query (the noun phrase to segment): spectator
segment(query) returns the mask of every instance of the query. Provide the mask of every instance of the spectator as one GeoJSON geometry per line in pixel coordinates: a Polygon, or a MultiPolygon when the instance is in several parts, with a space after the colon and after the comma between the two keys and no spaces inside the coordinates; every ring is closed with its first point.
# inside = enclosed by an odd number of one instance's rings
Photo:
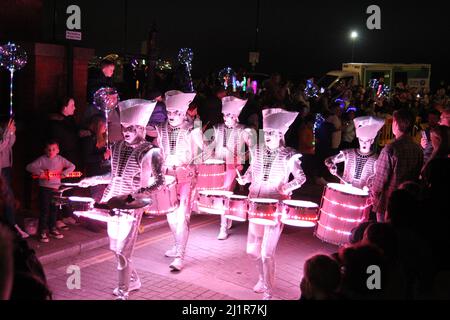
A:
{"type": "Polygon", "coordinates": [[[47,140],[54,140],[58,142],[61,156],[62,156],[71,162],[77,167],[81,167],[80,150],[79,148],[80,144],[80,136],[79,138],[80,130],[75,120],[74,115],[76,108],[74,99],[71,97],[66,97],[59,101],[58,100],[57,113],[50,115],[49,129],[47,140]]]}
{"type": "Polygon", "coordinates": [[[366,300],[381,299],[385,293],[387,286],[386,272],[385,265],[385,260],[381,251],[381,250],[374,246],[360,244],[345,248],[341,248],[339,252],[339,260],[343,269],[342,276],[341,295],[342,293],[344,299],[357,300],[366,300]],[[374,285],[378,285],[375,290],[371,290],[367,285],[369,276],[367,272],[370,266],[377,266],[381,273],[379,278],[374,280],[374,285]]]}
{"type": "Polygon", "coordinates": [[[329,172],[324,163],[325,159],[333,155],[334,155],[334,150],[332,147],[332,137],[336,130],[334,125],[327,121],[323,121],[319,126],[316,131],[315,138],[315,144],[316,166],[316,174],[315,183],[319,185],[327,185],[328,183],[325,179],[329,172]]]}
{"type": "Polygon", "coordinates": [[[338,103],[334,103],[331,107],[330,110],[330,114],[326,119],[326,121],[334,125],[334,131],[332,134],[332,139],[331,144],[332,154],[330,155],[336,155],[339,151],[339,147],[341,143],[342,135],[342,130],[341,113],[342,113],[340,105],[338,103]]]}
{"type": "Polygon", "coordinates": [[[199,104],[198,107],[197,112],[202,122],[204,130],[210,129],[219,124],[223,122],[223,117],[221,112],[222,108],[222,100],[227,94],[226,90],[222,87],[218,87],[215,91],[214,95],[208,97],[204,103],[199,104]]]}
{"type": "Polygon", "coordinates": [[[39,201],[40,207],[39,230],[40,242],[46,243],[50,241],[46,232],[49,228],[49,233],[53,238],[60,239],[65,237],[56,229],[56,214],[55,207],[52,203],[52,199],[55,193],[59,188],[61,184],[61,178],[74,171],[75,167],[71,162],[59,155],[59,146],[57,142],[51,140],[46,143],[45,154],[37,159],[26,167],[27,171],[39,177],[39,201]]]}
{"type": "Polygon", "coordinates": [[[107,87],[114,88],[113,81],[113,77],[115,69],[115,63],[108,59],[103,59],[100,63],[100,69],[91,69],[88,75],[87,94],[87,99],[88,105],[83,117],[83,125],[87,126],[92,116],[96,114],[102,114],[94,105],[94,95],[100,88],[107,87]]]}
{"type": "MultiPolygon", "coordinates": [[[[85,165],[85,176],[88,177],[103,175],[108,174],[111,170],[111,166],[110,162],[111,152],[106,145],[106,123],[103,117],[99,115],[94,115],[91,120],[89,127],[90,135],[82,139],[83,158],[85,165]]],[[[99,185],[97,186],[91,186],[89,190],[92,198],[99,202],[107,185],[99,185]]]]}
{"type": "Polygon", "coordinates": [[[156,100],[157,102],[154,110],[151,116],[149,121],[148,126],[152,126],[154,127],[161,124],[165,123],[167,120],[167,112],[165,104],[163,100],[163,96],[161,92],[159,91],[154,91],[149,94],[148,99],[151,100],[156,100]]]}
{"type": "Polygon", "coordinates": [[[14,120],[10,119],[4,131],[2,126],[0,126],[0,135],[1,139],[0,144],[0,170],[4,185],[3,194],[11,200],[3,204],[4,216],[7,224],[15,228],[15,231],[23,238],[27,238],[30,236],[20,228],[16,222],[15,215],[15,201],[12,186],[12,168],[13,160],[12,149],[16,139],[16,134],[15,136],[16,129],[14,120]]]}
{"type": "Polygon", "coordinates": [[[423,164],[423,153],[419,145],[416,144],[408,134],[411,130],[414,123],[410,113],[404,109],[394,112],[393,118],[392,130],[396,140],[391,144],[384,147],[377,161],[374,181],[371,190],[371,196],[373,203],[373,211],[377,213],[377,220],[382,223],[385,219],[386,208],[388,200],[393,191],[403,182],[408,181],[417,181],[423,164]]]}
{"type": "Polygon", "coordinates": [[[355,126],[354,123],[353,119],[355,118],[355,111],[352,109],[348,109],[343,118],[342,133],[342,139],[341,144],[339,149],[342,150],[348,149],[355,148],[357,147],[355,126]]]}
{"type": "Polygon", "coordinates": [[[449,155],[450,149],[448,137],[449,135],[449,127],[441,125],[431,129],[431,139],[433,147],[433,152],[430,158],[423,168],[421,176],[426,186],[430,188],[430,193],[435,200],[440,201],[446,197],[446,191],[448,191],[448,186],[450,179],[450,160],[449,155]]]}
{"type": "Polygon", "coordinates": [[[300,300],[333,300],[338,299],[338,293],[337,293],[341,280],[341,274],[339,264],[335,260],[328,256],[324,255],[317,255],[305,261],[303,272],[303,277],[300,284],[301,294],[300,300]]]}
{"type": "Polygon", "coordinates": [[[0,223],[0,301],[9,300],[11,293],[13,285],[14,270],[13,261],[13,235],[8,228],[0,223]]]}
{"type": "Polygon", "coordinates": [[[433,151],[433,145],[432,147],[430,132],[432,128],[436,127],[439,123],[440,113],[436,110],[434,109],[429,111],[427,118],[428,122],[428,127],[424,130],[422,132],[421,144],[424,154],[424,162],[426,163],[429,159],[433,151]]]}

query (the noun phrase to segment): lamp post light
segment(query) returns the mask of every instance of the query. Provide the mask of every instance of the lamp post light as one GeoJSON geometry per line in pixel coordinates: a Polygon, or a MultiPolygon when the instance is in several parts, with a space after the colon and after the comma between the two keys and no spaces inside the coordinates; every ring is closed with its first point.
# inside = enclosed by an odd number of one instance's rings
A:
{"type": "Polygon", "coordinates": [[[350,37],[352,41],[352,54],[351,61],[353,64],[354,60],[354,46],[355,42],[358,37],[358,33],[356,31],[352,31],[350,35],[350,37]]]}

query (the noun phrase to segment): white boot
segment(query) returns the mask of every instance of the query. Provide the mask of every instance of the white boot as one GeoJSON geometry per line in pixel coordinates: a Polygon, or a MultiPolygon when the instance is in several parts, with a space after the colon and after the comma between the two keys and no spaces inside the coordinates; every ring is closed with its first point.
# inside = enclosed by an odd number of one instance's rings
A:
{"type": "Polygon", "coordinates": [[[221,227],[220,230],[219,234],[217,238],[219,239],[217,240],[225,240],[229,237],[228,236],[227,228],[225,228],[221,227]]]}
{"type": "MultiPolygon", "coordinates": [[[[141,287],[141,283],[140,279],[135,280],[137,281],[130,281],[129,289],[127,294],[131,292],[139,290],[141,287]]],[[[113,295],[118,296],[120,295],[120,292],[118,287],[113,290],[113,295]]]]}
{"type": "Polygon", "coordinates": [[[176,245],[173,246],[173,247],[165,252],[165,256],[167,257],[174,258],[176,257],[176,245]]]}
{"type": "Polygon", "coordinates": [[[175,258],[169,266],[172,271],[181,271],[184,266],[183,259],[181,258],[175,258]]]}
{"type": "Polygon", "coordinates": [[[15,226],[14,226],[17,231],[23,240],[24,239],[29,238],[29,234],[24,231],[16,224],[15,226]]]}

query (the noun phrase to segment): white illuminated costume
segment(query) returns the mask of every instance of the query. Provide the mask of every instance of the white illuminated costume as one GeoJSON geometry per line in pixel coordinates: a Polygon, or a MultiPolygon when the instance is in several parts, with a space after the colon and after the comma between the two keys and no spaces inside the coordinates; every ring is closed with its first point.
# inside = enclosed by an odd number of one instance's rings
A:
{"type": "MultiPolygon", "coordinates": [[[[222,98],[222,113],[224,117],[224,124],[219,124],[213,128],[213,134],[214,140],[208,147],[209,153],[212,158],[225,161],[226,167],[225,180],[223,190],[229,191],[233,191],[235,186],[237,171],[241,171],[246,159],[246,145],[250,146],[254,143],[251,142],[252,132],[250,129],[246,129],[244,125],[238,123],[238,118],[247,101],[231,96],[222,98]]],[[[223,214],[221,217],[220,231],[218,237],[219,240],[225,240],[228,236],[228,230],[231,226],[232,220],[226,219],[223,214]]]]}
{"type": "Polygon", "coordinates": [[[166,106],[168,114],[168,122],[156,128],[158,135],[157,141],[158,145],[162,150],[164,159],[164,172],[169,175],[176,177],[177,181],[177,191],[180,202],[179,208],[171,213],[167,214],[167,220],[175,240],[175,245],[165,253],[166,256],[175,258],[169,267],[175,271],[180,271],[183,267],[183,262],[189,234],[189,230],[190,218],[196,180],[195,166],[193,162],[198,151],[202,144],[202,131],[198,128],[194,129],[193,125],[186,120],[186,113],[190,104],[195,97],[195,93],[185,93],[173,90],[166,93],[166,106]]]}
{"type": "MultiPolygon", "coordinates": [[[[112,169],[110,175],[86,178],[80,183],[85,186],[93,185],[108,181],[109,183],[100,202],[104,203],[118,198],[115,197],[131,194],[133,198],[145,197],[145,195],[157,189],[164,184],[164,176],[162,170],[162,155],[160,149],[145,141],[145,127],[153,111],[155,103],[149,101],[137,99],[132,99],[119,103],[120,119],[124,140],[115,143],[112,147],[112,169]]],[[[141,219],[144,209],[135,209],[133,210],[115,210],[117,219],[108,221],[108,233],[110,241],[110,249],[115,252],[117,258],[119,282],[118,288],[114,289],[114,294],[120,299],[127,299],[129,292],[140,288],[141,284],[135,269],[133,268],[131,258],[136,240],[141,219]]]]}
{"type": "MultiPolygon", "coordinates": [[[[263,111],[263,127],[265,134],[265,146],[260,145],[252,149],[251,165],[243,177],[237,181],[241,184],[251,183],[249,198],[268,198],[282,200],[290,198],[292,191],[302,186],[306,179],[301,166],[301,155],[292,149],[279,144],[284,140],[284,136],[298,114],[280,109],[269,109],[263,111]],[[293,180],[289,182],[289,177],[292,173],[293,180]]],[[[264,299],[270,299],[272,295],[275,271],[275,250],[284,225],[280,222],[275,226],[268,226],[258,225],[250,222],[247,243],[247,253],[256,261],[259,278],[258,282],[254,288],[254,292],[264,293],[264,299]]]]}
{"type": "Polygon", "coordinates": [[[371,147],[379,131],[384,126],[384,120],[369,116],[355,118],[354,120],[356,131],[356,136],[358,137],[360,146],[359,149],[349,149],[341,151],[340,153],[325,160],[326,165],[332,174],[336,175],[337,168],[336,164],[344,162],[345,165],[342,179],[346,182],[357,188],[363,189],[365,187],[370,188],[372,180],[375,174],[375,163],[378,157],[371,149],[371,147]]]}

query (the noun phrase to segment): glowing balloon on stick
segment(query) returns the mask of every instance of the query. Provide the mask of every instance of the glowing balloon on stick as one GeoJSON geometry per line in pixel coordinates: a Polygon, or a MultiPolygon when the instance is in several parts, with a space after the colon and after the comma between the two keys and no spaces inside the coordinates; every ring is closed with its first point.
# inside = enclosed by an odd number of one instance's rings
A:
{"type": "Polygon", "coordinates": [[[113,88],[107,87],[103,87],[95,92],[93,102],[97,109],[104,112],[106,120],[106,143],[109,148],[109,142],[108,123],[109,113],[117,107],[119,101],[119,97],[117,91],[113,88]]]}
{"type": "Polygon", "coordinates": [[[11,118],[13,114],[13,92],[14,76],[14,72],[22,69],[27,63],[27,56],[26,52],[17,45],[13,43],[8,42],[8,43],[0,47],[0,65],[10,71],[10,108],[9,113],[11,118]]]}
{"type": "Polygon", "coordinates": [[[225,89],[229,88],[228,87],[233,85],[232,80],[236,78],[236,74],[232,68],[230,67],[226,67],[219,72],[219,80],[225,89]]]}
{"type": "Polygon", "coordinates": [[[186,69],[188,73],[190,90],[192,92],[194,91],[191,73],[192,67],[193,53],[191,48],[181,48],[179,51],[178,55],[178,59],[180,63],[186,66],[186,69]]]}

